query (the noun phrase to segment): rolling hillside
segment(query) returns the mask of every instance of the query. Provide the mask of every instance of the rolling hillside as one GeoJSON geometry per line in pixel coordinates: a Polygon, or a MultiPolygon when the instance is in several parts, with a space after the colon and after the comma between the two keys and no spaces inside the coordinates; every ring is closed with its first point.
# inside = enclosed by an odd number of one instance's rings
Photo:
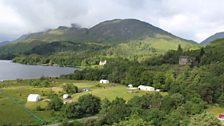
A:
{"type": "Polygon", "coordinates": [[[0,41],[0,46],[2,46],[6,45],[10,43],[10,41],[2,41],[1,43],[0,41]]]}
{"type": "MultiPolygon", "coordinates": [[[[112,58],[122,57],[126,58],[140,61],[146,58],[162,54],[169,50],[173,50],[177,49],[177,46],[180,45],[185,49],[190,49],[197,48],[199,45],[191,41],[180,38],[172,34],[150,24],[134,19],[116,19],[114,20],[106,21],[98,24],[89,29],[85,28],[78,27],[77,25],[72,25],[72,27],[67,27],[61,26],[55,29],[52,29],[45,32],[34,33],[22,36],[16,40],[11,44],[4,46],[0,47],[0,59],[12,59],[17,57],[15,61],[23,63],[32,63],[30,62],[25,62],[24,60],[28,61],[32,56],[29,56],[35,54],[40,60],[34,62],[38,62],[46,64],[52,62],[56,64],[60,64],[61,60],[70,61],[75,59],[80,61],[75,65],[80,65],[84,60],[89,59],[91,64],[95,64],[99,59],[112,58]],[[20,59],[21,55],[23,60],[20,59]],[[43,59],[45,59],[43,63],[43,59]]],[[[71,65],[71,63],[66,63],[66,65],[71,65]]]]}
{"type": "Polygon", "coordinates": [[[203,41],[202,40],[201,44],[206,45],[213,41],[217,40],[218,39],[223,39],[224,37],[224,32],[220,32],[218,33],[217,33],[209,37],[203,41]]]}

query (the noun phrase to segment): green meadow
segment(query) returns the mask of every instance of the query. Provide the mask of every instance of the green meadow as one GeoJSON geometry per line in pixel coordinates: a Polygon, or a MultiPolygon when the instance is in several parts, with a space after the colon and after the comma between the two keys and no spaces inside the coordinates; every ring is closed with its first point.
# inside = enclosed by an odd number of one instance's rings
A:
{"type": "MultiPolygon", "coordinates": [[[[29,85],[29,80],[6,81],[1,83],[2,87],[0,89],[0,114],[1,112],[0,121],[0,125],[7,124],[17,125],[21,124],[25,125],[32,124],[40,124],[43,122],[56,123],[52,120],[55,118],[50,110],[38,111],[36,109],[37,107],[46,108],[50,99],[46,95],[50,93],[55,93],[62,97],[63,93],[63,89],[62,87],[64,84],[71,83],[77,86],[79,89],[84,88],[89,88],[92,90],[78,93],[72,95],[71,101],[75,101],[81,96],[89,93],[97,96],[102,99],[106,98],[112,100],[118,97],[125,98],[123,99],[128,100],[135,96],[140,96],[145,94],[148,92],[141,91],[134,93],[129,93],[127,87],[123,85],[118,84],[114,85],[108,84],[101,84],[97,81],[81,81],[61,79],[51,79],[50,83],[51,87],[34,87],[29,85]],[[42,96],[43,100],[34,103],[30,102],[27,102],[27,96],[30,94],[39,94],[42,96]]],[[[167,93],[163,93],[164,96],[167,93]]]]}

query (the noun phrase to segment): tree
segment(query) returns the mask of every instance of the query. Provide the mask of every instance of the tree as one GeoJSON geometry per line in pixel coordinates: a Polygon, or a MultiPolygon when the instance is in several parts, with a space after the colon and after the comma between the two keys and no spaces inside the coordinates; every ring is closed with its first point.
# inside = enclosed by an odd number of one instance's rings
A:
{"type": "Polygon", "coordinates": [[[112,124],[116,122],[120,122],[119,121],[124,119],[129,116],[131,111],[130,112],[130,108],[126,104],[124,99],[120,98],[117,98],[111,102],[108,108],[108,111],[101,111],[99,117],[102,124],[112,124]]]}
{"type": "Polygon", "coordinates": [[[222,106],[224,106],[224,94],[222,94],[222,96],[221,94],[217,100],[218,103],[222,106]]]}
{"type": "Polygon", "coordinates": [[[185,101],[187,102],[183,105],[186,110],[187,110],[188,114],[192,115],[201,113],[204,109],[204,105],[203,102],[196,103],[198,102],[195,103],[191,101],[185,101]]]}
{"type": "Polygon", "coordinates": [[[177,107],[182,105],[184,102],[184,98],[181,94],[177,93],[176,94],[168,95],[164,97],[162,101],[162,105],[161,108],[166,111],[171,111],[172,109],[176,109],[177,107]]]}
{"type": "Polygon", "coordinates": [[[128,119],[124,121],[122,121],[118,123],[115,123],[111,126],[152,126],[151,122],[144,121],[143,119],[137,116],[133,116],[128,119]]]}
{"type": "Polygon", "coordinates": [[[57,96],[53,96],[53,97],[50,101],[48,105],[48,109],[55,110],[53,111],[58,111],[62,108],[63,104],[62,100],[57,96]]]}
{"type": "Polygon", "coordinates": [[[189,126],[221,126],[220,121],[214,116],[206,112],[196,115],[195,115],[190,119],[190,123],[189,126]]]}
{"type": "Polygon", "coordinates": [[[166,115],[164,111],[160,110],[157,108],[153,108],[148,110],[143,110],[146,111],[142,114],[141,115],[143,119],[147,121],[151,121],[151,124],[155,126],[161,126],[163,121],[164,119],[165,121],[165,115],[166,115]]]}
{"type": "Polygon", "coordinates": [[[177,109],[173,111],[168,113],[165,117],[165,120],[164,120],[162,125],[165,126],[185,126],[189,123],[188,120],[189,120],[187,114],[187,113],[183,107],[181,107],[177,108],[177,109]]]}
{"type": "Polygon", "coordinates": [[[99,108],[101,108],[100,112],[102,113],[106,113],[108,111],[111,104],[111,102],[107,99],[103,99],[101,103],[101,107],[99,108]]]}
{"type": "Polygon", "coordinates": [[[84,95],[80,97],[79,96],[78,103],[80,106],[81,111],[86,114],[94,114],[99,112],[100,106],[100,98],[97,97],[90,94],[86,94],[88,95],[84,95]]]}
{"type": "Polygon", "coordinates": [[[63,89],[66,93],[71,94],[79,92],[78,91],[78,87],[72,84],[67,84],[63,86],[63,89]]]}
{"type": "Polygon", "coordinates": [[[181,52],[182,54],[183,50],[180,44],[179,43],[177,50],[180,54],[181,52]]]}
{"type": "Polygon", "coordinates": [[[76,118],[80,117],[83,113],[82,112],[79,104],[74,102],[73,103],[67,104],[65,105],[64,112],[64,116],[68,118],[76,118]]]}
{"type": "Polygon", "coordinates": [[[200,55],[199,53],[200,59],[205,53],[203,46],[200,50],[200,55]]]}

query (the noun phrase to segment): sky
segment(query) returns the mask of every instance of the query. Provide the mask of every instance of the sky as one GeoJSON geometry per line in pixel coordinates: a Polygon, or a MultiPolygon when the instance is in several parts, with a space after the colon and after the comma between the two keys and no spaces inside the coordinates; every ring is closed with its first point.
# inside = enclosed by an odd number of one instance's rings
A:
{"type": "Polygon", "coordinates": [[[161,28],[173,34],[183,38],[199,42],[216,33],[224,31],[224,13],[223,8],[224,4],[224,0],[0,0],[0,41],[13,40],[24,34],[42,31],[52,28],[56,28],[59,26],[70,26],[70,24],[75,23],[88,28],[98,23],[106,20],[117,19],[135,18],[144,21],[161,28]]]}

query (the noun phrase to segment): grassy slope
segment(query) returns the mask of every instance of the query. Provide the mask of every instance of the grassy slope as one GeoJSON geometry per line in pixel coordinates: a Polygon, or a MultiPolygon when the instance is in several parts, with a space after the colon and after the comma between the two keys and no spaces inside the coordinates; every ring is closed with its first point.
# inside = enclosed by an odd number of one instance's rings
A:
{"type": "MultiPolygon", "coordinates": [[[[207,111],[217,117],[220,115],[218,114],[224,113],[224,107],[213,105],[214,106],[209,106],[207,110],[207,111]]],[[[221,121],[222,126],[224,126],[224,121],[221,121]]]]}
{"type": "Polygon", "coordinates": [[[207,110],[208,112],[216,116],[217,118],[219,114],[224,113],[224,107],[217,106],[213,105],[214,106],[209,106],[207,110]]]}
{"type": "Polygon", "coordinates": [[[143,60],[147,58],[157,56],[163,54],[168,51],[171,50],[176,50],[178,46],[179,45],[180,45],[186,50],[192,50],[200,48],[200,45],[187,42],[183,40],[166,36],[158,35],[154,37],[156,38],[147,38],[140,40],[131,41],[127,43],[122,43],[116,46],[109,49],[105,50],[106,53],[113,57],[121,56],[122,57],[127,57],[131,59],[136,58],[139,60],[143,60]]]}
{"type": "MultiPolygon", "coordinates": [[[[135,96],[139,96],[147,93],[146,92],[130,93],[127,92],[127,87],[126,87],[122,85],[118,85],[114,87],[111,87],[107,84],[101,84],[101,87],[95,86],[100,83],[99,82],[93,81],[79,81],[69,80],[59,79],[55,79],[51,81],[51,83],[53,87],[45,88],[35,88],[28,85],[28,80],[21,81],[21,82],[14,81],[10,81],[2,82],[5,84],[4,88],[1,88],[7,95],[11,97],[19,103],[18,105],[15,104],[12,99],[9,99],[0,93],[0,113],[6,115],[11,115],[7,117],[3,116],[0,116],[0,125],[4,124],[5,123],[11,123],[14,125],[19,123],[28,124],[33,122],[37,122],[37,119],[31,115],[33,114],[46,121],[52,120],[54,117],[51,116],[50,111],[36,111],[36,106],[41,106],[42,108],[46,107],[46,106],[48,102],[46,101],[41,101],[37,103],[27,103],[26,101],[28,94],[35,93],[41,94],[42,95],[52,91],[57,93],[62,90],[62,85],[65,83],[72,83],[80,88],[90,87],[92,91],[79,93],[72,95],[72,100],[75,101],[81,96],[85,94],[90,93],[99,97],[102,99],[105,98],[109,98],[107,99],[112,100],[117,97],[121,97],[127,100],[135,96]],[[23,111],[27,109],[31,112],[28,113],[23,111]]],[[[164,95],[167,93],[163,93],[164,95]]]]}
{"type": "Polygon", "coordinates": [[[127,57],[131,59],[143,60],[150,57],[162,54],[169,50],[173,50],[177,48],[178,44],[181,44],[183,48],[187,49],[192,48],[199,46],[191,42],[177,37],[159,28],[138,20],[132,19],[128,19],[124,20],[113,20],[107,21],[100,23],[89,29],[81,28],[69,28],[63,27],[51,30],[45,32],[35,33],[28,35],[26,35],[15,42],[18,42],[8,46],[1,47],[0,50],[0,57],[6,57],[7,59],[8,51],[12,55],[10,58],[15,55],[22,54],[31,54],[33,53],[43,55],[49,54],[51,52],[55,53],[49,58],[59,57],[60,52],[66,52],[69,56],[69,53],[73,52],[78,54],[86,51],[90,51],[94,55],[84,54],[87,58],[96,57],[96,56],[113,58],[120,57],[127,57]],[[74,42],[79,43],[79,45],[69,46],[65,44],[56,44],[54,49],[51,44],[53,41],[57,41],[63,43],[68,40],[74,42]],[[39,41],[46,44],[41,44],[41,47],[35,48],[39,41]],[[97,46],[95,43],[101,44],[97,46]],[[85,46],[79,46],[83,44],[85,46]]]}
{"type": "Polygon", "coordinates": [[[0,112],[0,125],[6,124],[10,123],[16,125],[14,124],[19,124],[19,122],[23,123],[24,124],[28,124],[33,122],[34,120],[30,115],[25,112],[23,107],[21,106],[15,105],[15,103],[11,100],[9,98],[5,98],[0,92],[0,109],[1,107],[0,112]]]}

